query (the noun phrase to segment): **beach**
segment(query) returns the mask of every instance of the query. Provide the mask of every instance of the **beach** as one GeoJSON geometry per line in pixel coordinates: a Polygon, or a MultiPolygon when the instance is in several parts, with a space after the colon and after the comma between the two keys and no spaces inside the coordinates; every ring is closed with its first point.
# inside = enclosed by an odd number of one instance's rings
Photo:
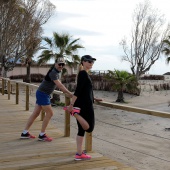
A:
{"type": "MultiPolygon", "coordinates": [[[[92,135],[93,135],[92,148],[94,152],[97,152],[103,155],[128,166],[135,168],[138,170],[170,170],[170,131],[165,131],[165,128],[170,128],[170,120],[167,118],[163,118],[154,116],[131,112],[110,108],[105,107],[94,104],[95,116],[96,121],[95,124],[95,128],[92,135]]],[[[169,103],[170,90],[162,91],[156,91],[143,87],[142,86],[141,95],[137,96],[125,93],[124,96],[125,101],[124,105],[139,107],[149,109],[162,111],[167,112],[170,110],[169,103]]],[[[53,107],[54,111],[54,114],[51,120],[51,124],[64,133],[64,117],[65,113],[60,105],[56,107],[53,107]]],[[[117,97],[117,92],[99,91],[94,90],[95,97],[102,98],[104,101],[114,103],[117,97]]],[[[77,127],[75,118],[71,116],[71,138],[76,138],[77,131],[77,127]]],[[[30,111],[32,111],[34,107],[35,99],[35,89],[32,89],[30,96],[30,111]]],[[[25,103],[24,90],[20,94],[20,104],[25,103]]],[[[15,99],[15,95],[11,95],[11,99],[15,99]]],[[[64,97],[61,96],[61,101],[64,102],[64,97]]],[[[47,135],[48,133],[48,127],[47,129],[47,135]]]]}
{"type": "MultiPolygon", "coordinates": [[[[95,128],[93,134],[93,150],[102,154],[112,159],[127,165],[135,168],[139,170],[170,170],[170,151],[169,153],[170,145],[170,131],[165,131],[165,127],[166,128],[170,127],[170,121],[168,118],[164,118],[136,113],[115,109],[105,107],[97,105],[94,105],[96,121],[95,128]]],[[[125,105],[132,106],[154,110],[169,112],[170,108],[169,106],[169,101],[170,91],[143,91],[140,96],[131,95],[125,93],[124,96],[126,102],[125,105]]],[[[117,92],[98,91],[94,91],[95,97],[101,98],[105,101],[109,102],[114,103],[117,97],[117,92]]],[[[52,123],[54,123],[56,127],[63,130],[64,118],[64,113],[62,112],[62,108],[58,107],[55,114],[52,119],[52,123]]],[[[75,119],[71,116],[71,137],[76,139],[77,128],[75,119]]]]}

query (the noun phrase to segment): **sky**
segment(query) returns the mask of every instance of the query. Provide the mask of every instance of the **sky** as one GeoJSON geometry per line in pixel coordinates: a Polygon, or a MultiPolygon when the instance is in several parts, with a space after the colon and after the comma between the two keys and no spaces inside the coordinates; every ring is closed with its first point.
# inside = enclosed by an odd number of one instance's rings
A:
{"type": "MultiPolygon", "coordinates": [[[[114,70],[114,69],[130,71],[130,65],[128,62],[122,61],[122,57],[124,54],[122,47],[120,43],[123,38],[130,35],[133,22],[132,21],[132,15],[134,10],[139,2],[144,2],[144,0],[50,0],[56,7],[55,13],[43,27],[44,29],[44,35],[42,36],[52,37],[53,32],[68,33],[73,36],[74,39],[80,38],[80,42],[86,49],[79,50],[78,53],[81,56],[88,54],[97,59],[93,66],[92,70],[114,70]]],[[[160,75],[170,71],[170,65],[165,64],[165,56],[161,56],[161,58],[152,66],[150,70],[147,74],[156,74],[160,75]]],[[[170,22],[169,0],[150,0],[152,7],[158,8],[162,15],[164,14],[167,22],[170,22]]]]}

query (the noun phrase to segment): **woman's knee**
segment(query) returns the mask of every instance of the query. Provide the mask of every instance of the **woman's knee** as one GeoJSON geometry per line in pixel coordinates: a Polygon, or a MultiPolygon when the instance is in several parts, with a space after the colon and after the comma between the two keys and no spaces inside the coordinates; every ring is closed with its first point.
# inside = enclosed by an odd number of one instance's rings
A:
{"type": "Polygon", "coordinates": [[[43,106],[42,108],[45,112],[47,117],[51,118],[53,115],[54,114],[52,109],[50,105],[46,106],[43,106]]]}
{"type": "Polygon", "coordinates": [[[47,116],[51,118],[52,117],[54,113],[52,112],[47,112],[46,115],[47,116]]]}
{"type": "Polygon", "coordinates": [[[94,125],[93,127],[89,127],[86,131],[86,132],[91,133],[94,129],[94,125]]]}
{"type": "Polygon", "coordinates": [[[40,111],[36,110],[35,109],[32,115],[35,117],[38,117],[40,115],[40,111]]]}

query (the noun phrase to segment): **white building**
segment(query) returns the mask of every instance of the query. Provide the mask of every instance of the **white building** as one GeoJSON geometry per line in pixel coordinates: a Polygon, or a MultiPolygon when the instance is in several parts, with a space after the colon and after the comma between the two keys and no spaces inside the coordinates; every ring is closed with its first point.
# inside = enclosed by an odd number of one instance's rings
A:
{"type": "MultiPolygon", "coordinates": [[[[53,64],[46,64],[44,65],[39,66],[37,65],[32,65],[30,70],[31,74],[36,74],[34,73],[39,74],[46,75],[46,74],[50,68],[53,64]]],[[[25,65],[20,64],[16,64],[16,65],[13,70],[8,72],[7,75],[7,77],[19,75],[26,75],[26,73],[27,69],[25,65]]],[[[71,68],[66,65],[65,68],[67,69],[67,73],[70,75],[73,74],[77,74],[77,69],[78,71],[77,67],[79,66],[76,66],[71,68]]]]}

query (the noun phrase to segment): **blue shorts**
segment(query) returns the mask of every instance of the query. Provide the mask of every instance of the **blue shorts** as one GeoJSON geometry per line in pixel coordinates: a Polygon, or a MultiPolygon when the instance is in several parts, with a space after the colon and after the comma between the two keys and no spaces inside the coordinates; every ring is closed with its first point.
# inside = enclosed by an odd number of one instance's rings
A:
{"type": "Polygon", "coordinates": [[[36,104],[41,105],[50,105],[51,104],[50,99],[50,95],[47,94],[38,90],[36,92],[36,104]]]}

